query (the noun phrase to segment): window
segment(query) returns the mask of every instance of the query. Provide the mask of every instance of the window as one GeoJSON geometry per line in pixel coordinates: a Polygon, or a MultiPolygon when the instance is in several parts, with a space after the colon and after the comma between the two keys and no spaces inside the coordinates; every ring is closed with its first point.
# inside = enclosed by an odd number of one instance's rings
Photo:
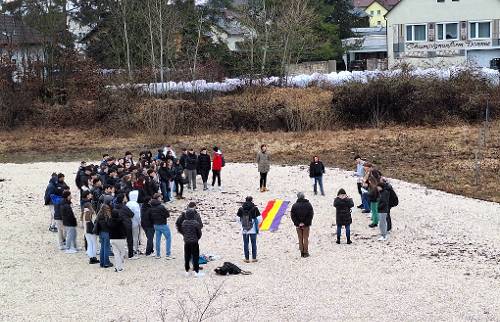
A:
{"type": "Polygon", "coordinates": [[[445,1],[443,0],[437,0],[438,3],[443,3],[445,1]]]}
{"type": "Polygon", "coordinates": [[[480,39],[491,38],[491,22],[470,22],[469,34],[469,38],[472,39],[480,39]]]}
{"type": "Polygon", "coordinates": [[[371,10],[370,13],[371,16],[374,16],[375,15],[375,11],[373,10],[371,10]]]}
{"type": "Polygon", "coordinates": [[[377,15],[380,16],[381,14],[381,10],[377,10],[377,15]]]}
{"type": "Polygon", "coordinates": [[[427,29],[426,25],[407,25],[406,28],[406,41],[409,42],[422,42],[427,40],[427,29]]]}
{"type": "Polygon", "coordinates": [[[438,24],[437,25],[437,40],[441,41],[446,40],[458,40],[459,35],[458,28],[458,23],[440,23],[438,24]]]}
{"type": "Polygon", "coordinates": [[[381,21],[379,21],[381,20],[377,21],[377,25],[380,26],[381,25],[381,21]]]}

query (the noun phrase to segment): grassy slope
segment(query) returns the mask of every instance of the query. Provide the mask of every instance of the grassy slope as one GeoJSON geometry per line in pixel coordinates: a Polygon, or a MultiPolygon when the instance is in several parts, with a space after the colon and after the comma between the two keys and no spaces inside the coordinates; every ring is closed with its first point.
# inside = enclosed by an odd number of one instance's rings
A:
{"type": "Polygon", "coordinates": [[[423,184],[433,188],[477,198],[500,202],[500,122],[491,125],[487,146],[483,153],[481,183],[478,187],[474,185],[474,162],[478,138],[478,126],[447,126],[432,128],[389,127],[384,129],[345,130],[322,132],[294,133],[269,133],[229,132],[206,135],[150,138],[142,134],[135,134],[128,137],[106,137],[97,130],[87,131],[65,129],[61,130],[30,129],[11,132],[0,132],[0,162],[23,162],[97,159],[102,152],[121,154],[126,150],[137,152],[143,148],[150,148],[154,152],[156,147],[168,142],[179,148],[186,146],[196,147],[218,145],[224,150],[227,160],[231,162],[253,162],[256,150],[261,143],[267,143],[273,155],[275,164],[307,164],[313,155],[318,155],[330,166],[350,169],[354,167],[352,157],[358,153],[377,164],[386,176],[423,184]]]}

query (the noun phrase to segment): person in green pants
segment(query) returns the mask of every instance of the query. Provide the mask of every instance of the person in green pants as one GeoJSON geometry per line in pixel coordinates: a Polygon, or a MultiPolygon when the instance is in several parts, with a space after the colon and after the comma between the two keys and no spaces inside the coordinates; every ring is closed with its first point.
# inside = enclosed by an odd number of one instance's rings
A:
{"type": "Polygon", "coordinates": [[[374,228],[378,226],[379,219],[378,212],[378,207],[380,194],[377,188],[377,185],[370,182],[369,188],[369,192],[368,196],[370,203],[371,214],[371,218],[372,222],[369,225],[370,228],[374,228]]]}

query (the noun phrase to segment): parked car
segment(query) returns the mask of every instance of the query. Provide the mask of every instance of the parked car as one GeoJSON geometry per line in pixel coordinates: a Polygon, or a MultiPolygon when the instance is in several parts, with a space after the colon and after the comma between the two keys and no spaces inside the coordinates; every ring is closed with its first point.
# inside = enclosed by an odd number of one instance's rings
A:
{"type": "Polygon", "coordinates": [[[500,58],[495,58],[490,61],[490,67],[491,69],[500,70],[500,58]]]}

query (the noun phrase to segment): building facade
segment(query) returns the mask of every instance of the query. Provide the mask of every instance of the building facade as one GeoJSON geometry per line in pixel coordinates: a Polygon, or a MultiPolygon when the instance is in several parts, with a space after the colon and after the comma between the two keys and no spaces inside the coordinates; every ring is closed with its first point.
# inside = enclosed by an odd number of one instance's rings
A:
{"type": "Polygon", "coordinates": [[[491,61],[500,57],[500,0],[403,0],[386,14],[387,29],[388,58],[390,67],[402,62],[421,67],[438,67],[463,64],[469,62],[484,67],[490,67],[491,61]]]}
{"type": "Polygon", "coordinates": [[[353,3],[354,7],[358,8],[364,11],[368,15],[369,19],[369,27],[386,27],[386,21],[384,17],[388,11],[396,5],[400,0],[354,0],[353,3]]]}

